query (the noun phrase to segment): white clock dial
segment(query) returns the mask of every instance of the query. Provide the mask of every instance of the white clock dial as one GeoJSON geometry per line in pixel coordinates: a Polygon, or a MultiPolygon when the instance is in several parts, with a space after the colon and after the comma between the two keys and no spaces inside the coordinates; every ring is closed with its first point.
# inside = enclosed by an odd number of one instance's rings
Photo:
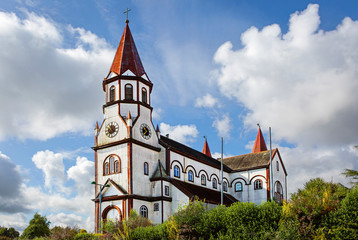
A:
{"type": "Polygon", "coordinates": [[[118,131],[119,131],[119,127],[118,123],[114,122],[111,122],[106,126],[105,131],[106,135],[111,138],[117,135],[118,131]]]}

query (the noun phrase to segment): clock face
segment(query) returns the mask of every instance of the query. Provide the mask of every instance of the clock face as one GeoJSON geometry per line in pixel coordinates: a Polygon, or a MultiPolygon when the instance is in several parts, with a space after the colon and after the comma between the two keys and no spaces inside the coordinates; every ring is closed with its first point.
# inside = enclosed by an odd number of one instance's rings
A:
{"type": "Polygon", "coordinates": [[[147,124],[143,123],[144,124],[141,124],[140,128],[140,132],[143,138],[148,140],[151,136],[151,132],[150,128],[147,124]]]}
{"type": "Polygon", "coordinates": [[[115,122],[111,122],[106,126],[105,131],[106,135],[111,138],[117,135],[119,128],[118,124],[115,122]]]}

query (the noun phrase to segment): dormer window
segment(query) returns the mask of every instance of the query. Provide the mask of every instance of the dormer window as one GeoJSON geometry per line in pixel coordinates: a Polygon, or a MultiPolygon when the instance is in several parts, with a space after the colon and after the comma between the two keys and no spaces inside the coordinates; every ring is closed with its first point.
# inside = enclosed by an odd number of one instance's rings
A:
{"type": "Polygon", "coordinates": [[[194,182],[194,175],[192,170],[189,170],[188,175],[188,179],[190,182],[194,182]]]}
{"type": "Polygon", "coordinates": [[[223,185],[223,191],[227,192],[228,191],[227,186],[227,182],[224,182],[223,185]]]}
{"type": "Polygon", "coordinates": [[[142,102],[146,104],[147,104],[147,90],[144,88],[142,88],[142,102]]]}
{"type": "Polygon", "coordinates": [[[130,84],[126,84],[125,87],[125,99],[128,100],[133,100],[133,86],[130,84]]]}
{"type": "Polygon", "coordinates": [[[262,181],[260,180],[256,180],[254,183],[254,188],[255,190],[259,190],[262,189],[262,181]]]}
{"type": "Polygon", "coordinates": [[[109,95],[109,100],[110,102],[115,101],[115,86],[111,86],[110,88],[109,95]]]}
{"type": "Polygon", "coordinates": [[[215,189],[217,189],[217,181],[214,177],[212,184],[212,187],[215,189]]]}
{"type": "Polygon", "coordinates": [[[174,176],[180,178],[180,174],[179,167],[178,166],[174,166],[174,176]]]}

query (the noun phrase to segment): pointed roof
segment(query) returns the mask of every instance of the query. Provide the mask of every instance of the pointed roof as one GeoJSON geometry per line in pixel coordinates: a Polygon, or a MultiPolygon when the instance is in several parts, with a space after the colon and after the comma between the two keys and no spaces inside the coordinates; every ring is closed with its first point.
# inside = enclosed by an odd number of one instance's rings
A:
{"type": "Polygon", "coordinates": [[[264,151],[268,150],[267,149],[263,135],[261,131],[260,125],[258,131],[256,138],[252,153],[256,153],[264,151]]]}
{"type": "Polygon", "coordinates": [[[159,159],[158,161],[158,165],[156,169],[152,175],[150,179],[152,181],[164,179],[162,180],[169,180],[169,178],[167,174],[165,169],[161,163],[159,159]]]}
{"type": "Polygon", "coordinates": [[[129,21],[126,21],[126,25],[116,53],[111,67],[107,78],[112,72],[118,75],[122,75],[124,73],[129,70],[136,76],[140,77],[144,74],[146,74],[143,66],[141,61],[130,30],[128,24],[129,21]]]}
{"type": "Polygon", "coordinates": [[[205,142],[203,148],[202,153],[210,157],[212,157],[211,154],[207,141],[206,137],[205,140],[205,142]]]}

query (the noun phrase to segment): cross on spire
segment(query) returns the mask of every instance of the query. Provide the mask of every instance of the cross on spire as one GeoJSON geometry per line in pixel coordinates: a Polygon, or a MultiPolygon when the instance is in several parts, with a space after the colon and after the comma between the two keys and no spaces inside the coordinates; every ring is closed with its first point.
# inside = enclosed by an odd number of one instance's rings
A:
{"type": "Polygon", "coordinates": [[[126,23],[128,23],[129,22],[128,17],[128,12],[132,10],[127,8],[126,11],[122,12],[125,14],[126,14],[126,23]]]}

